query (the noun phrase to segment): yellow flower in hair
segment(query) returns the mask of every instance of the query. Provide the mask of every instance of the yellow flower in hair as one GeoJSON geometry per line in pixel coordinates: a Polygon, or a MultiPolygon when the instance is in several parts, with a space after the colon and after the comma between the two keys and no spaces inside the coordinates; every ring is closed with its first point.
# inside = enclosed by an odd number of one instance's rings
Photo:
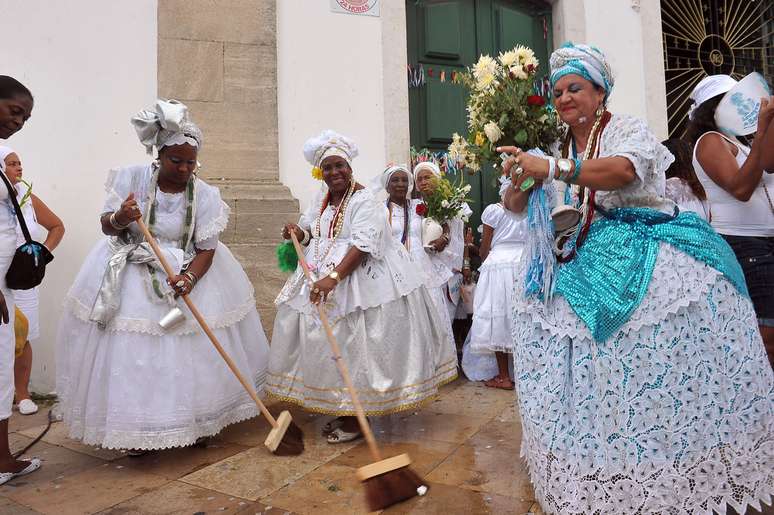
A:
{"type": "Polygon", "coordinates": [[[316,166],[312,168],[311,173],[312,177],[317,180],[323,180],[323,174],[322,169],[316,166]]]}

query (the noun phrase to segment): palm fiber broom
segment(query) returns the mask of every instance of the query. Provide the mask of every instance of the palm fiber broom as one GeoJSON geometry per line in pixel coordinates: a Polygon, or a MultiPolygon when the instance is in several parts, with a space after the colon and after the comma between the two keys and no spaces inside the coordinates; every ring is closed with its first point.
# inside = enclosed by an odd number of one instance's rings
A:
{"type": "MultiPolygon", "coordinates": [[[[427,487],[419,476],[409,468],[411,461],[408,453],[384,459],[379,449],[352,381],[347,367],[342,358],[338,343],[332,331],[324,306],[317,303],[317,309],[329,342],[334,359],[351,397],[358,422],[366,440],[369,450],[374,462],[356,470],[356,476],[364,485],[369,511],[381,510],[404,500],[426,493],[427,487]]],[[[294,232],[289,231],[307,281],[312,285],[313,281],[302,249],[294,232]]]]}
{"type": "MultiPolygon", "coordinates": [[[[181,296],[195,318],[218,352],[233,373],[256,404],[262,414],[272,426],[271,430],[264,443],[265,447],[275,454],[281,456],[299,455],[304,451],[303,435],[302,430],[293,422],[289,411],[282,411],[276,420],[259,398],[253,386],[247,381],[233,361],[223,348],[201,314],[187,294],[181,296]]],[[[173,277],[174,273],[154,238],[141,218],[136,222],[150,245],[169,278],[173,277]]]]}

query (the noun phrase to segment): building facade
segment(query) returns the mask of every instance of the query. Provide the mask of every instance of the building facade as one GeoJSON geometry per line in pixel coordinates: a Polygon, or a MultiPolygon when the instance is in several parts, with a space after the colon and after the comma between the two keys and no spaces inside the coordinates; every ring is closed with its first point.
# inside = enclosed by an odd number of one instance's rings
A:
{"type": "Polygon", "coordinates": [[[453,110],[453,120],[432,117],[463,99],[450,85],[437,86],[440,75],[426,76],[424,85],[410,86],[406,70],[422,64],[426,71],[465,67],[482,52],[492,52],[517,42],[539,47],[543,56],[566,40],[593,43],[607,53],[617,77],[610,110],[644,117],[660,138],[670,133],[661,3],[655,0],[389,0],[348,3],[378,6],[378,16],[342,13],[335,0],[135,0],[52,2],[45,0],[0,0],[0,30],[6,37],[1,49],[4,74],[15,76],[30,87],[36,98],[35,110],[27,128],[8,142],[19,152],[37,194],[66,222],[67,233],[41,291],[41,338],[35,345],[33,389],[46,392],[54,389],[54,341],[62,300],[84,257],[100,234],[97,220],[104,198],[103,186],[107,169],[150,159],[137,142],[128,119],[159,96],[178,99],[186,103],[205,134],[200,175],[217,186],[232,209],[230,224],[223,238],[241,260],[252,279],[265,328],[271,330],[274,296],[284,280],[274,265],[274,250],[282,223],[296,220],[299,210],[311,204],[320,185],[312,179],[300,148],[306,138],[329,127],[356,139],[362,153],[355,161],[356,178],[365,183],[381,172],[387,162],[406,162],[411,144],[444,146],[443,131],[457,123],[462,114],[453,110]]]}

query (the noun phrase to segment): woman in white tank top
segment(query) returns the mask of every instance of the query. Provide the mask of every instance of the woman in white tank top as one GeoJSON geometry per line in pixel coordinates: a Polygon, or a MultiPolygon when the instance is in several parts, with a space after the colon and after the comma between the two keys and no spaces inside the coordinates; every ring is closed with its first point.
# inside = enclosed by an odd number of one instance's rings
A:
{"type": "Polygon", "coordinates": [[[755,309],[759,326],[770,361],[774,365],[774,173],[765,173],[761,160],[765,132],[774,116],[774,102],[763,98],[758,116],[758,125],[751,147],[720,133],[715,123],[715,111],[724,94],[737,83],[729,76],[718,75],[705,78],[696,87],[690,97],[694,100],[686,135],[693,148],[693,165],[697,176],[704,188],[711,207],[713,228],[726,239],[734,251],[742,267],[755,309]]]}

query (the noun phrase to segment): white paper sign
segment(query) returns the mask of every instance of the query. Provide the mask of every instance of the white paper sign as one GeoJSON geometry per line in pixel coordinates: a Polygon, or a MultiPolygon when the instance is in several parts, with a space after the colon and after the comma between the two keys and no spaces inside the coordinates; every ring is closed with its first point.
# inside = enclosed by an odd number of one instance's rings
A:
{"type": "Polygon", "coordinates": [[[380,0],[330,0],[330,7],[332,12],[360,15],[376,16],[380,16],[380,0]]]}

